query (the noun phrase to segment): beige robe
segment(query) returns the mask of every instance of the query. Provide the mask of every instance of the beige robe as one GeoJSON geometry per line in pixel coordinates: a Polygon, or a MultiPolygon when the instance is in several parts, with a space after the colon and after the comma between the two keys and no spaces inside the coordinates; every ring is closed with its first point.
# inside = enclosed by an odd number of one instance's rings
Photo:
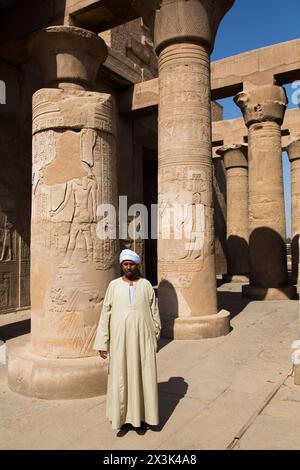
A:
{"type": "Polygon", "coordinates": [[[150,282],[142,278],[134,284],[134,292],[133,303],[130,304],[129,284],[125,282],[122,278],[118,278],[109,284],[105,297],[102,311],[94,344],[94,349],[109,352],[109,364],[106,415],[111,422],[113,429],[118,429],[125,423],[129,423],[138,428],[143,420],[151,425],[158,425],[158,400],[156,359],[157,341],[160,334],[161,325],[156,303],[155,294],[150,282]]]}

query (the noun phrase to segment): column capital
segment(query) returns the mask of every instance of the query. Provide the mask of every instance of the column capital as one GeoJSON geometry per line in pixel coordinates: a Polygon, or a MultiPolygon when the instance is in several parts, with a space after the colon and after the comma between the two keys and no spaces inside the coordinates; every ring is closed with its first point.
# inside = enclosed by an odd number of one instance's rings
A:
{"type": "Polygon", "coordinates": [[[289,159],[291,162],[295,160],[300,159],[300,134],[295,137],[292,137],[287,146],[287,151],[289,159]]]}
{"type": "Polygon", "coordinates": [[[180,42],[194,42],[203,44],[210,52],[213,50],[216,33],[221,20],[234,3],[234,0],[161,0],[160,5],[155,14],[154,41],[157,55],[166,47],[172,44],[180,42]]]}
{"type": "Polygon", "coordinates": [[[266,85],[238,93],[233,100],[240,108],[243,114],[247,128],[253,124],[269,121],[278,123],[280,125],[282,124],[288,100],[284,88],[279,86],[271,85],[266,85]]]}
{"type": "Polygon", "coordinates": [[[87,90],[92,88],[100,64],[104,62],[107,56],[107,47],[103,39],[91,32],[81,28],[68,26],[52,26],[33,33],[29,38],[28,43],[29,52],[34,59],[39,63],[45,83],[45,87],[58,88],[74,88],[87,90]]]}
{"type": "Polygon", "coordinates": [[[224,146],[217,150],[217,154],[223,158],[226,170],[237,167],[241,167],[248,168],[248,144],[233,144],[224,146]]]}

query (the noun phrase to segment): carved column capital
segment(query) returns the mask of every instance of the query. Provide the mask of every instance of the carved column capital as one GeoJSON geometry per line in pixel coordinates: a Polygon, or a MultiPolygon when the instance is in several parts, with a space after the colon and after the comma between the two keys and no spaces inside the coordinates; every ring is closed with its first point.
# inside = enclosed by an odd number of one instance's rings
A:
{"type": "Polygon", "coordinates": [[[287,147],[287,151],[289,159],[292,163],[292,161],[300,159],[300,135],[297,136],[292,138],[287,147]]]}
{"type": "Polygon", "coordinates": [[[217,154],[222,156],[226,170],[237,167],[248,168],[248,144],[233,144],[222,147],[218,149],[217,154]]]}
{"type": "Polygon", "coordinates": [[[154,39],[156,51],[158,55],[166,47],[172,44],[180,42],[190,42],[199,43],[205,46],[210,52],[213,50],[215,37],[219,24],[226,13],[232,6],[235,0],[161,0],[159,9],[156,10],[154,39]]]}
{"type": "Polygon", "coordinates": [[[66,26],[52,26],[33,33],[30,37],[28,43],[29,52],[39,64],[44,78],[46,87],[63,88],[74,88],[87,90],[92,89],[100,64],[104,62],[107,56],[107,47],[103,39],[91,32],[81,28],[66,26]]]}
{"type": "Polygon", "coordinates": [[[243,114],[246,125],[249,127],[253,124],[262,122],[271,121],[281,125],[283,121],[286,108],[288,102],[284,88],[279,86],[267,85],[268,86],[263,86],[247,91],[241,92],[235,96],[234,101],[240,108],[243,114]]]}

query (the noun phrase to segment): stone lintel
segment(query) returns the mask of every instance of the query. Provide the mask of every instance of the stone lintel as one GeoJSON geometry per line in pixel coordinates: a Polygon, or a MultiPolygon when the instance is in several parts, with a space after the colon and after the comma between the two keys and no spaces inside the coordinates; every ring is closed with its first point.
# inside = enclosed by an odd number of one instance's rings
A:
{"type": "MultiPolygon", "coordinates": [[[[238,119],[220,121],[216,121],[212,123],[212,129],[214,148],[214,154],[220,146],[229,145],[233,142],[247,142],[248,130],[242,117],[238,119]],[[221,145],[216,145],[220,142],[225,142],[221,145]]],[[[291,140],[291,135],[296,135],[299,133],[300,125],[300,113],[298,109],[288,109],[285,114],[283,123],[281,128],[282,138],[282,147],[285,151],[291,140]]]]}
{"type": "Polygon", "coordinates": [[[232,96],[237,93],[226,94],[226,90],[230,91],[230,87],[237,87],[243,85],[243,89],[245,90],[264,85],[271,85],[275,83],[279,85],[292,82],[300,78],[300,58],[299,53],[300,39],[288,41],[236,55],[216,61],[212,63],[212,90],[218,90],[219,98],[224,98],[228,96],[232,96]]]}
{"type": "MultiPolygon", "coordinates": [[[[242,91],[263,85],[273,85],[275,79],[277,84],[282,85],[297,79],[300,75],[300,62],[299,55],[300,39],[297,39],[236,55],[227,58],[212,62],[211,71],[211,88],[212,100],[216,100],[233,96],[242,91]]],[[[123,96],[121,102],[122,112],[127,113],[145,108],[158,106],[159,100],[158,79],[153,79],[139,84],[139,87],[133,86],[127,97],[123,96]]]]}
{"type": "MultiPolygon", "coordinates": [[[[77,22],[87,29],[98,33],[104,31],[106,31],[114,27],[132,20],[140,16],[140,12],[133,6],[133,2],[129,0],[116,1],[104,0],[69,0],[66,5],[65,18],[65,23],[71,20],[70,19],[77,22]]],[[[148,0],[149,4],[152,0],[148,0]]]]}

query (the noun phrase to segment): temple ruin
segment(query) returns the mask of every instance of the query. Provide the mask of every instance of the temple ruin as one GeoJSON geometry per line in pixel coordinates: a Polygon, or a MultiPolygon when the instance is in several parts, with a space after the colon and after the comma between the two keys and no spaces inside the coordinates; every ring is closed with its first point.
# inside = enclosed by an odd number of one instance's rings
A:
{"type": "Polygon", "coordinates": [[[28,15],[26,3],[19,0],[0,0],[0,78],[3,90],[0,98],[2,172],[0,178],[0,314],[31,308],[31,342],[8,360],[9,385],[15,391],[44,398],[81,398],[105,393],[106,366],[91,349],[106,288],[110,280],[119,275],[118,254],[121,248],[132,248],[141,255],[144,275],[156,286],[164,337],[178,339],[205,339],[228,334],[230,330],[230,312],[218,309],[216,276],[222,276],[230,282],[243,282],[242,294],[249,299],[272,300],[296,299],[298,274],[300,221],[300,113],[298,109],[287,110],[287,99],[284,85],[300,79],[300,40],[294,40],[211,62],[210,57],[219,25],[235,0],[78,0],[32,1],[33,16],[28,15]],[[292,194],[292,272],[288,275],[282,165],[282,151],[287,151],[291,164],[292,194]],[[171,236],[164,237],[165,224],[159,222],[156,233],[150,233],[153,219],[161,220],[175,204],[191,207],[191,213],[178,212],[171,236]],[[218,100],[232,97],[241,111],[241,119],[225,120],[218,100]],[[147,207],[147,236],[131,236],[130,227],[139,225],[140,205],[147,207]],[[175,232],[188,223],[194,237],[177,238],[175,232]],[[111,223],[101,226],[111,207],[115,207],[116,228],[111,223]],[[100,237],[101,228],[112,236],[100,237]]]}

